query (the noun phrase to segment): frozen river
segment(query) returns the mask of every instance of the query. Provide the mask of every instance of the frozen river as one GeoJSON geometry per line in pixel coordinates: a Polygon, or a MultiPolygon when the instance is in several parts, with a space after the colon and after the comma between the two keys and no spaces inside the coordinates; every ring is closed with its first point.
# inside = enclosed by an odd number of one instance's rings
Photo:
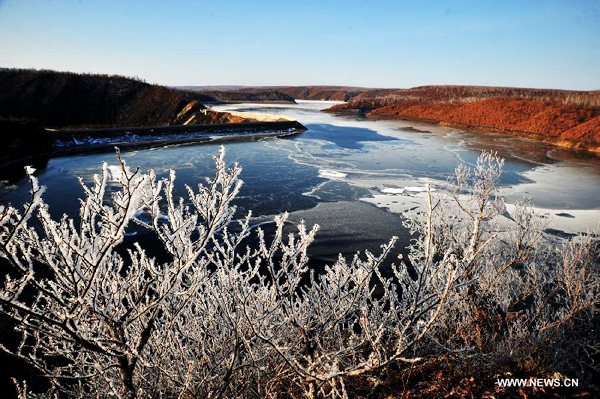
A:
{"type": "MultiPolygon", "coordinates": [[[[290,137],[230,143],[226,144],[226,161],[241,163],[244,186],[236,202],[240,214],[252,209],[258,224],[284,211],[290,212],[290,229],[301,217],[309,224],[318,223],[322,227],[311,253],[312,259],[331,261],[340,251],[347,256],[364,249],[375,251],[394,234],[407,239],[401,225],[402,213],[423,205],[424,189],[428,183],[439,192],[443,192],[448,178],[460,163],[473,164],[482,150],[493,150],[506,159],[501,191],[509,205],[523,197],[531,197],[535,205],[548,215],[551,229],[572,233],[595,228],[600,221],[600,158],[590,154],[557,148],[541,143],[493,134],[480,134],[404,121],[372,121],[359,116],[342,116],[319,112],[332,103],[300,100],[298,104],[234,104],[215,106],[218,110],[246,111],[281,115],[298,120],[309,129],[305,133],[290,137]]],[[[104,153],[53,158],[37,169],[40,182],[48,187],[44,196],[53,214],[76,216],[80,190],[77,175],[89,182],[93,174],[99,172],[102,160],[115,165],[115,154],[104,153]]],[[[166,176],[170,168],[177,172],[178,194],[184,195],[183,184],[195,185],[211,174],[213,164],[211,156],[218,152],[218,144],[172,146],[124,152],[123,156],[131,167],[153,168],[159,176],[166,176]]],[[[13,178],[3,189],[1,201],[16,204],[26,200],[28,187],[25,181],[13,178]]],[[[142,239],[145,233],[134,226],[131,238],[142,239]]]]}

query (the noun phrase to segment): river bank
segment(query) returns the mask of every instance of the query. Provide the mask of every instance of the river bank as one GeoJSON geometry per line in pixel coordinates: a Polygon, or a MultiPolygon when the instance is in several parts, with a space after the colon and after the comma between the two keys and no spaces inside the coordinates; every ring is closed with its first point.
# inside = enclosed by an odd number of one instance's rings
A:
{"type": "MultiPolygon", "coordinates": [[[[587,151],[600,154],[600,143],[590,143],[561,138],[550,137],[541,133],[536,132],[513,129],[479,125],[467,123],[412,116],[397,115],[389,113],[377,112],[368,112],[365,117],[377,120],[397,120],[412,121],[427,124],[455,128],[475,133],[482,132],[500,134],[547,143],[555,146],[564,148],[587,151]]],[[[344,111],[336,111],[341,113],[344,111]]]]}
{"type": "Polygon", "coordinates": [[[600,107],[597,102],[597,95],[593,93],[572,93],[534,92],[479,93],[471,90],[466,93],[453,93],[447,87],[442,97],[438,89],[424,90],[418,91],[409,96],[392,95],[370,99],[353,100],[330,108],[325,112],[344,113],[360,113],[371,119],[380,120],[404,120],[455,128],[476,132],[496,133],[545,142],[555,146],[600,153],[600,107]]]}
{"type": "Polygon", "coordinates": [[[115,146],[124,149],[134,149],[175,144],[200,143],[226,141],[238,141],[273,136],[282,136],[300,133],[307,129],[300,123],[290,119],[286,120],[271,118],[273,120],[218,124],[129,127],[89,129],[43,129],[40,124],[32,123],[6,122],[2,124],[2,130],[15,133],[8,137],[8,151],[4,151],[0,160],[0,168],[16,163],[21,163],[30,159],[42,157],[50,157],[91,152],[100,152],[113,151],[115,146]]]}

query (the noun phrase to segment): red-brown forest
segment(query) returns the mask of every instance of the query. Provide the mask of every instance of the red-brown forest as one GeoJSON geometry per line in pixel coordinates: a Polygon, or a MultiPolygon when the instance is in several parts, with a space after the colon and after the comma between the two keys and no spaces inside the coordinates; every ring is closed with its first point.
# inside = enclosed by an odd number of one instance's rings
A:
{"type": "Polygon", "coordinates": [[[557,90],[460,86],[426,86],[411,89],[391,91],[381,96],[381,90],[367,91],[356,96],[347,103],[333,107],[328,111],[338,111],[359,110],[365,112],[368,117],[390,119],[417,119],[432,123],[478,130],[499,132],[542,140],[562,146],[600,151],[600,91],[584,92],[557,90]]]}

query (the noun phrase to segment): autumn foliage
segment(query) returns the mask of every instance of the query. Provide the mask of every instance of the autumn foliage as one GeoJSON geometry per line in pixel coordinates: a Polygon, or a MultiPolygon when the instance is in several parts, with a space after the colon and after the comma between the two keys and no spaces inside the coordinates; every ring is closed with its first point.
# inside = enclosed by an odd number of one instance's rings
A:
{"type": "Polygon", "coordinates": [[[581,92],[553,90],[457,86],[427,86],[413,89],[399,90],[382,95],[371,95],[364,93],[345,104],[332,107],[330,111],[360,110],[367,113],[367,117],[391,119],[417,119],[449,126],[505,133],[542,140],[563,146],[600,151],[600,92],[581,92]]]}

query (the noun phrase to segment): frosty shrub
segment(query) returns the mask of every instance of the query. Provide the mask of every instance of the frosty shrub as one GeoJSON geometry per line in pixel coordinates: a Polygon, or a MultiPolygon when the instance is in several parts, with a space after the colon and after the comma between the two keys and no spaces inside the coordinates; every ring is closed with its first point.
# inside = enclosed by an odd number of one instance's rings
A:
{"type": "MultiPolygon", "coordinates": [[[[544,220],[523,203],[508,217],[497,189],[503,161],[491,153],[483,153],[472,170],[459,166],[449,194],[429,195],[426,210],[408,217],[405,225],[414,233],[407,258],[397,260],[391,269],[382,266],[396,239],[384,244],[379,254],[366,253],[325,266],[319,274],[307,268],[307,251],[319,228],[298,224],[296,234],[284,235],[285,214],[275,218],[275,233],[267,238],[260,228],[251,232],[250,217],[235,221],[232,203],[241,186],[239,166],[225,167],[223,148],[215,159],[215,176],[196,188],[186,187],[187,199],[174,198],[175,173],[161,180],[152,172],[131,171],[120,157],[120,190],[109,196],[105,191],[109,172],[105,164],[90,186],[81,181],[84,192],[77,222],[67,217],[53,220],[31,167],[26,170],[31,186],[31,201],[19,209],[9,206],[0,208],[0,247],[6,275],[0,291],[0,311],[12,320],[22,338],[19,344],[5,344],[3,350],[25,360],[49,380],[55,394],[78,397],[260,397],[271,396],[348,397],[348,384],[359,378],[374,387],[389,367],[401,368],[439,352],[495,354],[519,360],[523,355],[564,372],[579,370],[589,372],[592,351],[597,348],[597,338],[591,334],[599,298],[598,248],[591,234],[557,244],[544,235],[544,220]],[[137,243],[125,252],[117,250],[132,222],[141,224],[161,241],[169,260],[163,263],[149,257],[137,243]],[[244,242],[251,235],[258,235],[258,245],[248,248],[244,242]]],[[[15,382],[22,398],[31,395],[25,383],[15,382]]]]}

